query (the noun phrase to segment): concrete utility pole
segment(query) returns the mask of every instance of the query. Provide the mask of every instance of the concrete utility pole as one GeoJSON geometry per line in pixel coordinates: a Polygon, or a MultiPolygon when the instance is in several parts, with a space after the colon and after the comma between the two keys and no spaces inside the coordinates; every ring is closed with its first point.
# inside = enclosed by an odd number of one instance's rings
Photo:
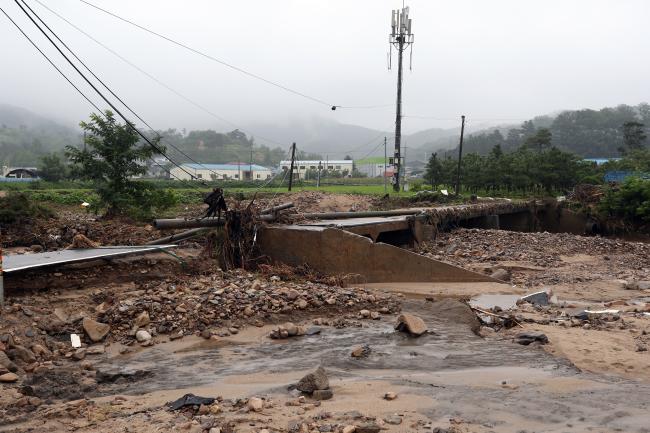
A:
{"type": "MultiPolygon", "coordinates": [[[[401,130],[402,108],[402,97],[403,53],[405,49],[413,44],[414,36],[411,31],[411,20],[408,16],[409,12],[409,7],[404,7],[400,10],[393,10],[391,24],[392,30],[390,36],[389,43],[397,50],[398,60],[397,93],[395,131],[395,140],[393,186],[394,191],[400,191],[401,155],[401,130]]],[[[389,53],[389,70],[391,66],[390,62],[392,50],[392,48],[389,53]]]]}
{"type": "Polygon", "coordinates": [[[295,141],[292,145],[291,161],[289,173],[289,182],[288,191],[292,191],[293,175],[294,164],[295,158],[296,144],[295,141]]]}
{"type": "Polygon", "coordinates": [[[458,196],[460,192],[461,166],[462,158],[462,151],[464,131],[465,121],[465,115],[461,115],[461,129],[459,145],[459,152],[458,161],[457,176],[455,190],[455,194],[458,196]]]}
{"type": "Polygon", "coordinates": [[[251,180],[254,180],[253,172],[252,168],[253,158],[253,144],[251,143],[250,155],[249,170],[251,180]]]}
{"type": "Polygon", "coordinates": [[[388,179],[386,179],[386,159],[388,155],[387,156],[386,145],[386,137],[384,137],[384,173],[383,171],[382,176],[384,179],[384,194],[387,194],[388,192],[388,184],[387,186],[388,179]]]}
{"type": "Polygon", "coordinates": [[[317,186],[318,189],[320,186],[321,173],[322,165],[322,161],[319,161],[318,166],[317,186]]]}

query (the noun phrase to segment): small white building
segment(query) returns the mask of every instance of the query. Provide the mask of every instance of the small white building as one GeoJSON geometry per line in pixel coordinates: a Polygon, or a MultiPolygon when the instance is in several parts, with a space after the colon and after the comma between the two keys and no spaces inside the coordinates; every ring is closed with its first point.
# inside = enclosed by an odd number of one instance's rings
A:
{"type": "Polygon", "coordinates": [[[172,179],[187,180],[246,180],[251,181],[262,180],[266,180],[272,177],[272,170],[268,168],[254,164],[199,164],[191,163],[191,164],[181,164],[182,169],[178,167],[173,167],[170,171],[172,179]]]}
{"type": "MultiPolygon", "coordinates": [[[[294,163],[294,179],[304,179],[307,172],[309,171],[316,172],[320,169],[322,171],[337,171],[346,176],[348,176],[352,174],[354,166],[354,160],[296,160],[294,163]]],[[[287,171],[290,169],[291,164],[291,160],[280,161],[280,170],[287,171]]]]}

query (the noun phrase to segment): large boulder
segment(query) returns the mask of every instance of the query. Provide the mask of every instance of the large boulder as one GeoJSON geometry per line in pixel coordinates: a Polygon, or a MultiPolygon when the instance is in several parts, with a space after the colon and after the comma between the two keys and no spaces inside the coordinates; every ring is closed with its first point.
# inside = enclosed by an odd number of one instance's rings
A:
{"type": "Polygon", "coordinates": [[[417,316],[409,313],[403,313],[398,317],[397,322],[395,329],[402,332],[406,332],[414,336],[420,336],[427,332],[427,327],[423,320],[417,316]]]}
{"type": "Polygon", "coordinates": [[[515,342],[522,345],[529,345],[532,343],[537,342],[541,344],[545,344],[549,341],[547,336],[541,332],[537,331],[525,331],[527,332],[522,332],[516,335],[514,339],[515,342]]]}
{"type": "Polygon", "coordinates": [[[94,342],[100,342],[106,337],[110,330],[110,325],[98,322],[94,320],[87,318],[83,318],[82,325],[84,330],[90,339],[94,342]]]}
{"type": "Polygon", "coordinates": [[[429,308],[437,319],[453,324],[458,324],[467,326],[473,333],[478,335],[481,325],[480,321],[472,309],[465,303],[455,299],[445,298],[430,304],[429,308]]]}
{"type": "Polygon", "coordinates": [[[315,372],[305,375],[297,384],[296,389],[303,392],[310,394],[317,390],[324,390],[329,388],[329,381],[325,371],[323,367],[319,367],[315,372]]]}

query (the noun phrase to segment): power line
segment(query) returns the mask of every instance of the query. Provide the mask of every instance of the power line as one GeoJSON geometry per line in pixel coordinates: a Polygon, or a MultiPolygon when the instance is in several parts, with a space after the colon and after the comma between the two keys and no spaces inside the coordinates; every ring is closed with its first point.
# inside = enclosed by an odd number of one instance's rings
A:
{"type": "MultiPolygon", "coordinates": [[[[457,121],[457,118],[445,118],[433,116],[408,115],[407,115],[403,115],[402,117],[409,118],[422,119],[426,119],[446,121],[457,121]]],[[[528,119],[522,118],[473,118],[472,121],[523,121],[528,119]]]]}
{"type": "Polygon", "coordinates": [[[165,157],[173,164],[193,178],[194,176],[173,160],[162,149],[156,145],[129,121],[115,105],[89,80],[50,37],[23,7],[18,0],[14,0],[15,2],[30,20],[74,69],[113,110],[123,119],[128,126],[132,129],[157,152],[165,157]]]}
{"type": "MultiPolygon", "coordinates": [[[[54,36],[83,66],[95,79],[101,83],[103,87],[107,89],[122,105],[153,132],[155,133],[160,141],[163,141],[163,138],[155,129],[142,118],[132,109],[101,80],[76,54],[65,42],[61,40],[58,36],[24,0],[21,1],[32,13],[54,36]]],[[[186,153],[177,147],[172,143],[168,141],[164,141],[181,154],[191,161],[201,166],[216,175],[217,173],[195,160],[186,153]]]]}
{"type": "Polygon", "coordinates": [[[285,143],[263,136],[247,128],[243,128],[231,121],[217,114],[183,94],[179,92],[153,75],[138,66],[82,29],[63,16],[46,5],[39,0],[35,0],[36,2],[63,21],[103,48],[121,60],[125,63],[174,94],[194,106],[216,119],[244,132],[248,132],[248,134],[277,145],[284,146],[285,143]]]}
{"type": "Polygon", "coordinates": [[[0,10],[22,34],[32,45],[59,73],[83,98],[97,110],[101,113],[103,111],[82,92],[61,70],[33,41],[22,29],[0,6],[0,10]]]}
{"type": "Polygon", "coordinates": [[[210,60],[253,78],[288,92],[328,107],[335,107],[335,105],[318,98],[306,94],[265,78],[239,67],[219,59],[166,36],[156,32],[107,10],[91,3],[85,0],[79,0],[83,3],[111,16],[151,34],[156,36],[176,45],[210,60]]]}
{"type": "MultiPolygon", "coordinates": [[[[4,10],[5,9],[0,8],[0,12],[1,11],[30,43],[48,62],[81,96],[94,108],[98,111],[100,115],[104,116],[103,111],[82,91],[75,85],[55,63],[51,60],[21,28],[4,10]]],[[[149,159],[156,164],[160,166],[154,159],[150,157],[149,159]]],[[[172,176],[179,180],[183,180],[169,172],[172,176]]]]}
{"type": "Polygon", "coordinates": [[[349,106],[333,104],[288,87],[279,83],[266,78],[220,59],[184,44],[125,18],[85,0],[80,0],[81,2],[98,10],[106,14],[122,21],[189,51],[215,62],[241,73],[270,85],[285,91],[328,107],[335,111],[337,108],[352,109],[369,109],[386,107],[390,105],[349,106]]]}

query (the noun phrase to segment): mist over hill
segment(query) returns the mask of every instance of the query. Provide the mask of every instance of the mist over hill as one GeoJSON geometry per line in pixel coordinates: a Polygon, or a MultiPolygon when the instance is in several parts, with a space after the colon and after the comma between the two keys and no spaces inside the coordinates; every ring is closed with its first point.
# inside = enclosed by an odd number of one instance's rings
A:
{"type": "MultiPolygon", "coordinates": [[[[168,130],[159,132],[163,137],[169,156],[178,162],[189,162],[188,156],[203,163],[221,163],[237,161],[249,161],[253,149],[253,162],[273,166],[287,156],[291,143],[296,142],[300,157],[318,157],[343,158],[348,155],[355,159],[384,155],[383,139],[387,137],[387,153],[392,156],[394,131],[382,131],[320,118],[295,119],[283,124],[249,124],[244,131],[216,131],[211,129],[188,131],[168,130]]],[[[521,145],[526,138],[541,128],[548,128],[552,135],[552,144],[564,150],[571,151],[583,157],[616,157],[622,142],[622,123],[634,120],[650,126],[650,105],[642,103],[636,106],[621,105],[594,110],[588,109],[563,111],[535,117],[520,124],[505,124],[496,126],[471,124],[466,129],[464,152],[486,153],[497,143],[505,150],[511,150],[521,145]]],[[[19,107],[0,104],[0,165],[36,165],[43,155],[53,152],[62,152],[66,145],[82,145],[82,133],[80,128],[74,129],[19,107]]],[[[432,152],[453,152],[458,146],[460,127],[446,129],[432,128],[403,136],[403,151],[408,161],[426,161],[432,152]]]]}
{"type": "MultiPolygon", "coordinates": [[[[512,150],[522,145],[524,141],[538,130],[544,128],[551,132],[551,144],[563,150],[572,152],[583,157],[599,157],[606,158],[619,156],[619,149],[623,143],[623,123],[634,121],[644,124],[646,128],[650,127],[650,105],[645,102],[635,106],[621,105],[595,110],[591,109],[567,110],[547,115],[538,116],[519,124],[505,125],[487,128],[466,134],[463,150],[464,153],[476,152],[482,154],[489,152],[496,144],[500,144],[505,151],[512,150]]],[[[458,148],[458,138],[444,137],[425,144],[417,150],[423,152],[454,150],[458,148]]]]}

